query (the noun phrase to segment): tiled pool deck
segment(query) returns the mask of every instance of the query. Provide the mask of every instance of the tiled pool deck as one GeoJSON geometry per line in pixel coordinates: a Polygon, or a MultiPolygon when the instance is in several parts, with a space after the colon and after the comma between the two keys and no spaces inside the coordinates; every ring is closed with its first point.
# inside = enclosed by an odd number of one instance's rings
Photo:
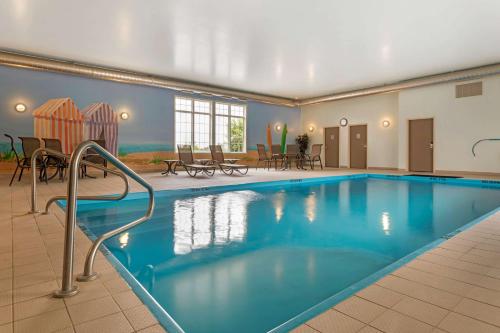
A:
{"type": "MultiPolygon", "coordinates": [[[[395,332],[446,332],[453,333],[500,332],[500,213],[497,213],[427,252],[348,299],[296,329],[294,333],[395,332]]],[[[62,263],[63,212],[54,206],[50,215],[29,215],[29,178],[8,188],[8,175],[0,175],[0,332],[164,332],[155,319],[104,257],[99,254],[95,267],[100,274],[96,281],[78,284],[82,291],[76,296],[62,300],[49,296],[60,284],[62,263]]],[[[176,176],[161,176],[157,173],[143,175],[157,190],[165,189],[232,184],[236,183],[350,174],[346,171],[288,171],[284,172],[251,170],[249,175],[244,177],[219,175],[213,178],[192,179],[183,174],[176,176]]],[[[122,189],[121,179],[114,177],[105,179],[85,179],[80,182],[79,194],[116,193],[122,189]]],[[[76,240],[76,258],[75,273],[80,273],[90,240],[78,229],[76,240]]],[[[39,204],[42,208],[49,196],[65,193],[66,184],[54,183],[39,185],[39,204]]],[[[143,190],[131,182],[132,191],[143,190]]]]}

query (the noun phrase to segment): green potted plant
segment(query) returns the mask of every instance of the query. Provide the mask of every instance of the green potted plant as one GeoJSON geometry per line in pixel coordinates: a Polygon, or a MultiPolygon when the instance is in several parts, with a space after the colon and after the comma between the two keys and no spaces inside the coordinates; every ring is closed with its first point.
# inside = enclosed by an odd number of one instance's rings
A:
{"type": "Polygon", "coordinates": [[[300,154],[303,155],[305,154],[309,144],[309,138],[307,134],[301,134],[303,135],[298,135],[295,140],[295,141],[299,148],[300,154]]]}

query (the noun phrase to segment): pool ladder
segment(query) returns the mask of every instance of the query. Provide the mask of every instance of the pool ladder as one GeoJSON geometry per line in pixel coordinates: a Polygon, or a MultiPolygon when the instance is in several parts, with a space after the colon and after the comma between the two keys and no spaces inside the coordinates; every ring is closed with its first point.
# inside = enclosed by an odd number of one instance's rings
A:
{"type": "MultiPolygon", "coordinates": [[[[66,196],[53,196],[47,202],[44,213],[46,215],[52,203],[66,198],[65,233],[62,283],[61,289],[54,291],[53,296],[59,298],[73,296],[78,293],[78,286],[73,284],[74,247],[76,222],[77,200],[92,200],[117,201],[126,197],[129,192],[128,176],[144,187],[148,192],[149,196],[148,207],[145,215],[125,225],[100,235],[93,243],[88,252],[84,266],[84,272],[77,277],[78,281],[84,282],[94,280],[98,275],[92,270],[97,251],[102,243],[107,239],[145,222],[151,218],[155,206],[154,191],[151,185],[131,169],[105,149],[93,141],[85,141],[78,145],[71,155],[69,165],[69,178],[66,196]],[[88,196],[77,196],[80,165],[93,167],[118,176],[123,179],[125,186],[124,190],[120,195],[88,196]],[[89,148],[93,149],[96,153],[114,165],[119,171],[86,161],[81,159],[89,148]]],[[[66,159],[68,156],[60,152],[45,148],[39,148],[32,154],[31,161],[31,208],[30,213],[38,213],[37,202],[36,166],[38,157],[45,153],[46,154],[66,159]]]]}

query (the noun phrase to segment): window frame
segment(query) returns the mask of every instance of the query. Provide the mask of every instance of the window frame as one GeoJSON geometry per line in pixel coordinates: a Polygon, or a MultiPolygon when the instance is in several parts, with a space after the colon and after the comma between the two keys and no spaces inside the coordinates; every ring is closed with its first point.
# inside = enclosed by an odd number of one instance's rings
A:
{"type": "Polygon", "coordinates": [[[174,143],[175,147],[174,151],[177,151],[177,130],[176,126],[177,122],[177,112],[191,114],[191,142],[190,144],[194,152],[199,153],[210,153],[209,147],[205,150],[194,150],[195,144],[195,114],[202,115],[209,115],[209,144],[210,146],[212,141],[213,123],[214,122],[213,115],[213,101],[206,99],[195,98],[178,95],[176,95],[173,102],[174,106],[174,143]],[[191,111],[179,110],[176,109],[176,100],[179,99],[187,99],[191,100],[191,111]],[[209,113],[199,112],[195,112],[195,104],[196,100],[198,102],[209,103],[209,113]]]}
{"type": "Polygon", "coordinates": [[[191,114],[191,142],[190,144],[193,148],[193,152],[200,153],[209,153],[211,150],[194,150],[195,136],[195,114],[202,115],[208,115],[210,119],[209,122],[209,145],[216,144],[216,117],[220,116],[228,118],[228,141],[229,151],[226,153],[237,154],[247,154],[247,119],[248,113],[246,104],[240,104],[207,99],[197,98],[178,95],[174,95],[173,103],[174,115],[174,151],[177,151],[177,130],[176,126],[177,122],[177,112],[191,114]],[[233,118],[242,119],[244,124],[243,143],[242,151],[236,152],[230,152],[231,142],[231,119],[233,118]],[[191,100],[191,111],[179,110],[176,109],[176,99],[187,99],[191,100]],[[209,103],[209,113],[195,112],[195,101],[209,103]],[[228,115],[218,115],[216,112],[216,104],[228,105],[228,115]],[[242,107],[244,111],[244,116],[233,116],[231,111],[233,105],[235,106],[242,107]]]}
{"type": "Polygon", "coordinates": [[[214,105],[213,109],[214,115],[213,119],[214,123],[214,128],[213,141],[215,144],[216,140],[215,125],[217,116],[226,117],[228,118],[228,141],[229,151],[226,153],[237,154],[247,154],[247,105],[243,104],[239,104],[224,102],[214,101],[214,105]],[[239,152],[230,152],[231,142],[231,118],[243,119],[244,127],[243,149],[239,152]],[[228,106],[228,115],[221,115],[223,114],[218,115],[216,112],[217,107],[216,106],[217,104],[226,105],[228,106]],[[232,116],[232,105],[244,108],[244,116],[232,116]]]}

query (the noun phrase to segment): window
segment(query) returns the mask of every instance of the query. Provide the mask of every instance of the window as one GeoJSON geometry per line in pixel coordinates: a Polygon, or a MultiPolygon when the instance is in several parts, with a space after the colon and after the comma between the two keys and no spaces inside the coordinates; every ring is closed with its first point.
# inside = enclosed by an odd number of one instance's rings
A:
{"type": "Polygon", "coordinates": [[[175,97],[175,145],[192,145],[194,151],[209,151],[209,144],[220,144],[225,152],[246,152],[246,105],[222,103],[216,102],[214,110],[212,110],[212,101],[192,99],[184,97],[175,97]]]}
{"type": "Polygon", "coordinates": [[[194,151],[208,151],[210,142],[211,132],[211,101],[195,100],[187,98],[175,97],[175,145],[192,145],[194,151]]]}
{"type": "Polygon", "coordinates": [[[215,143],[221,145],[224,151],[229,152],[246,152],[246,128],[245,124],[246,116],[246,107],[243,105],[216,103],[215,106],[215,143]]]}

